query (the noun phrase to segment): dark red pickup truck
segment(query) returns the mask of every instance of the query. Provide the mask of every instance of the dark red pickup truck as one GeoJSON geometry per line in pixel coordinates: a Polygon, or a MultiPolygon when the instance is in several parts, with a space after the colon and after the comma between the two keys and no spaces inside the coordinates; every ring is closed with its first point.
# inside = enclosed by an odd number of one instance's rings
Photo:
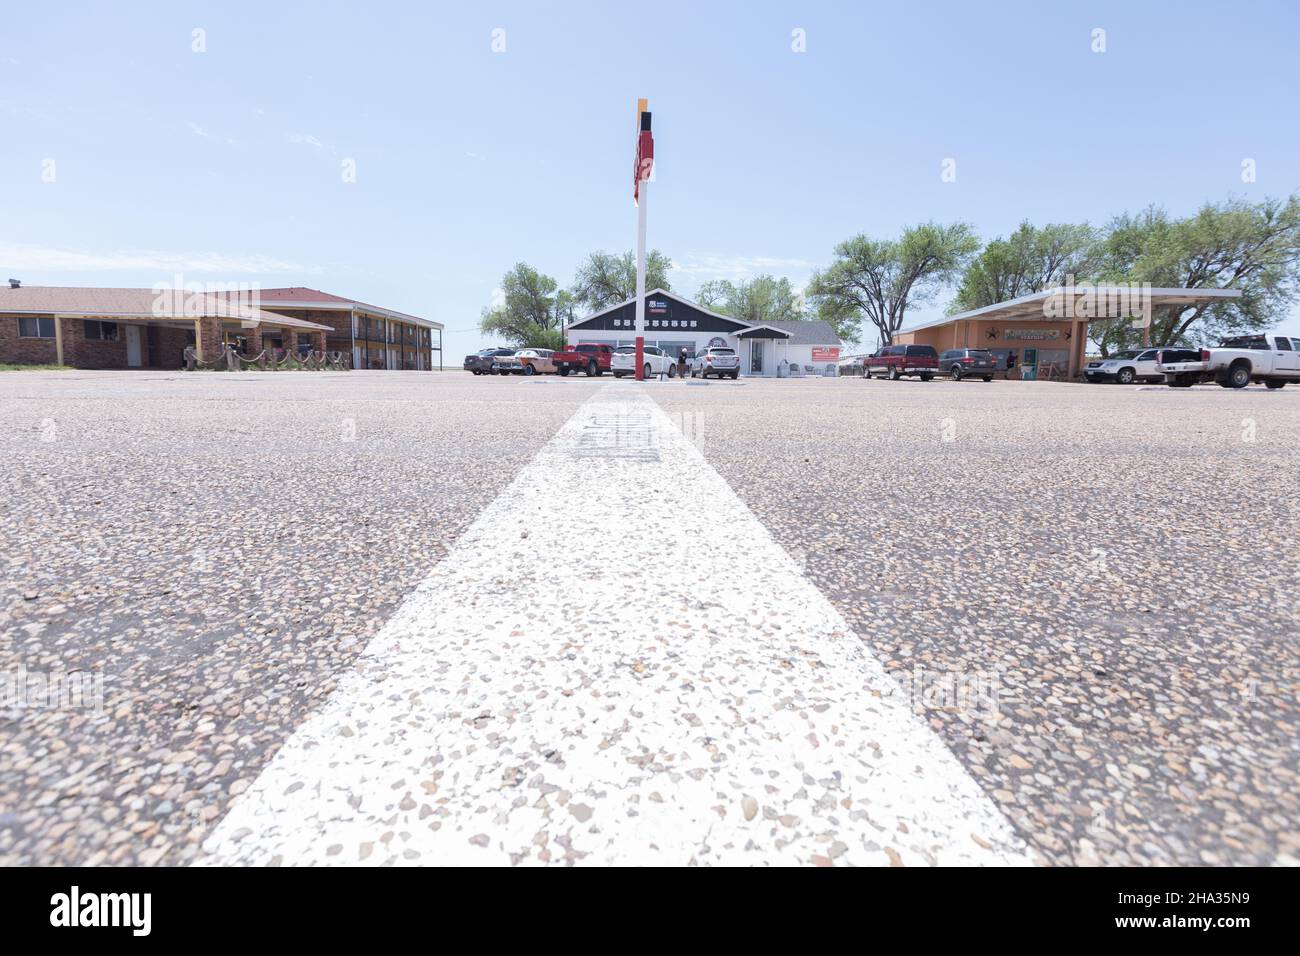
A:
{"type": "Polygon", "coordinates": [[[585,372],[589,376],[598,376],[610,370],[613,351],[613,347],[607,344],[587,343],[580,343],[569,349],[554,352],[551,358],[559,375],[565,376],[572,372],[585,372]]]}
{"type": "Polygon", "coordinates": [[[930,381],[938,370],[938,353],[931,345],[891,345],[883,348],[865,360],[865,370],[867,378],[880,374],[894,381],[905,375],[916,375],[923,381],[930,381]]]}

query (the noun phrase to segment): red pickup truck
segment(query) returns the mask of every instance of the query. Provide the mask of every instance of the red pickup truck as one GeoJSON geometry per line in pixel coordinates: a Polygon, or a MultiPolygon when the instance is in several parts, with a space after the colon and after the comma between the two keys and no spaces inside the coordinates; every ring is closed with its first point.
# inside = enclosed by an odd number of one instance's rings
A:
{"type": "Polygon", "coordinates": [[[614,348],[607,344],[581,343],[570,348],[552,353],[551,359],[559,375],[565,376],[572,372],[584,371],[589,376],[598,376],[610,370],[614,348]]]}
{"type": "Polygon", "coordinates": [[[938,370],[938,353],[931,345],[891,345],[881,349],[865,360],[865,371],[867,378],[880,374],[891,380],[896,380],[905,375],[916,375],[923,381],[930,381],[938,370]]]}

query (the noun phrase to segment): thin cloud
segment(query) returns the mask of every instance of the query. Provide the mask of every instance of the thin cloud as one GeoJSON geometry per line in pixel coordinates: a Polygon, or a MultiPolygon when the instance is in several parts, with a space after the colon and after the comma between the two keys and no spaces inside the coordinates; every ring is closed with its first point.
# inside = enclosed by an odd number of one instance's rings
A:
{"type": "Polygon", "coordinates": [[[234,146],[239,144],[237,140],[229,138],[217,136],[208,131],[196,122],[188,121],[187,126],[195,136],[214,142],[219,142],[234,146]]]}
{"type": "Polygon", "coordinates": [[[171,252],[152,250],[119,250],[97,251],[52,248],[32,245],[0,244],[0,265],[13,271],[60,272],[157,271],[232,274],[320,274],[323,268],[290,262],[259,254],[249,255],[231,255],[213,252],[171,252]]]}
{"type": "Polygon", "coordinates": [[[291,133],[286,136],[289,143],[301,144],[310,146],[319,149],[325,148],[325,144],[314,135],[298,133],[291,133]]]}
{"type": "Polygon", "coordinates": [[[761,274],[785,275],[810,271],[817,265],[806,260],[770,257],[730,256],[696,256],[675,263],[671,272],[700,283],[715,279],[724,279],[733,281],[749,279],[761,274]]]}

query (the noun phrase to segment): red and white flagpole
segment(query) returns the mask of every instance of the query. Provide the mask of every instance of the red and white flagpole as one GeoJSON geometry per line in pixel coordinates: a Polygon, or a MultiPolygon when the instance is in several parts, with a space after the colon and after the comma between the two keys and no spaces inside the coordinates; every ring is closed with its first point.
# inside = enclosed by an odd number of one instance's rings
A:
{"type": "Polygon", "coordinates": [[[634,202],[638,210],[635,322],[635,380],[643,380],[644,360],[646,252],[646,213],[648,193],[648,182],[653,166],[654,151],[651,130],[651,115],[647,109],[647,100],[639,99],[637,103],[637,121],[638,135],[634,179],[634,202]]]}

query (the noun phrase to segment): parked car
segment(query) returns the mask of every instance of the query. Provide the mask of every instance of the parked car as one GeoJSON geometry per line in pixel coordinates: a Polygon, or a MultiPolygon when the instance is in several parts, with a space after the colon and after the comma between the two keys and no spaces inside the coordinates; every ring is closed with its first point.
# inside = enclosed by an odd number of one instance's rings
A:
{"type": "Polygon", "coordinates": [[[740,359],[735,350],[729,347],[710,346],[697,354],[691,368],[691,378],[698,377],[706,380],[711,374],[719,378],[728,376],[734,380],[739,377],[740,359]]]}
{"type": "Polygon", "coordinates": [[[610,370],[613,351],[613,347],[607,344],[593,343],[581,343],[569,348],[552,353],[551,359],[559,375],[566,376],[571,372],[584,372],[589,376],[598,376],[610,370]]]}
{"type": "Polygon", "coordinates": [[[950,375],[953,381],[958,381],[967,376],[979,376],[986,382],[991,381],[997,369],[997,358],[987,349],[963,349],[947,350],[940,355],[938,373],[950,375]]]}
{"type": "Polygon", "coordinates": [[[1084,370],[1085,379],[1090,383],[1113,382],[1124,385],[1132,384],[1137,381],[1154,382],[1163,381],[1163,375],[1158,368],[1159,364],[1160,349],[1125,349],[1103,359],[1099,359],[1088,363],[1084,370]]]}
{"type": "Polygon", "coordinates": [[[867,377],[873,377],[878,374],[895,381],[903,376],[915,375],[923,381],[930,381],[938,371],[939,357],[936,349],[927,345],[890,345],[880,349],[865,360],[865,373],[867,377]]]}
{"type": "Polygon", "coordinates": [[[512,355],[500,357],[497,361],[495,367],[504,374],[521,374],[527,376],[546,373],[553,373],[556,369],[552,360],[553,350],[545,349],[520,349],[512,355]]]}
{"type": "Polygon", "coordinates": [[[1165,383],[1173,387],[1189,387],[1200,382],[1213,381],[1225,388],[1242,388],[1253,382],[1262,382],[1268,389],[1280,389],[1289,383],[1300,382],[1300,338],[1272,334],[1266,335],[1255,334],[1224,338],[1216,348],[1202,349],[1196,359],[1163,362],[1160,367],[1165,383]]]}
{"type": "Polygon", "coordinates": [[[493,365],[498,357],[512,355],[515,350],[511,349],[493,347],[481,349],[476,353],[466,356],[463,368],[477,375],[493,373],[493,365]]]}
{"type": "MultiPolygon", "coordinates": [[[[657,346],[643,346],[643,374],[646,379],[663,373],[671,377],[676,377],[676,361],[657,346]]],[[[617,378],[635,374],[635,346],[619,346],[614,351],[611,361],[611,373],[617,378]]]]}

